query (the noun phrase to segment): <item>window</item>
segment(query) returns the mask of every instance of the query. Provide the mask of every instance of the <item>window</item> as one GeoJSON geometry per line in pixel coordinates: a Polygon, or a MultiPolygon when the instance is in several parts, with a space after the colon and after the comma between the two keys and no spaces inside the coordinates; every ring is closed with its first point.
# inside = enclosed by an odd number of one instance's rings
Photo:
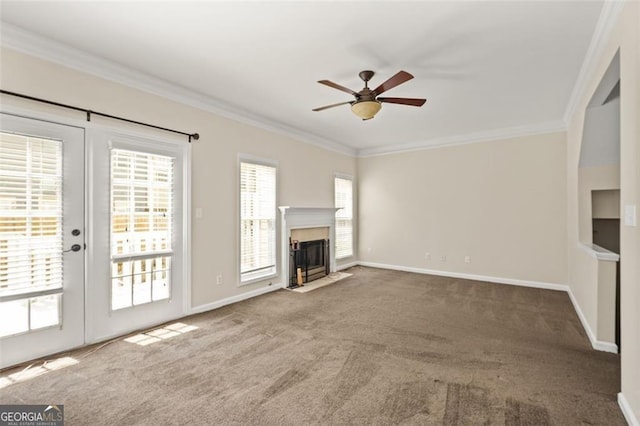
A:
{"type": "Polygon", "coordinates": [[[241,161],[240,168],[240,267],[241,283],[276,274],[276,168],[271,165],[255,162],[241,161]]]}
{"type": "Polygon", "coordinates": [[[353,255],[353,201],[352,197],[353,187],[353,183],[351,178],[335,177],[335,207],[341,209],[336,212],[336,240],[335,244],[336,250],[336,258],[341,258],[348,257],[353,255]]]}
{"type": "Polygon", "coordinates": [[[62,218],[63,208],[62,185],[62,145],[60,141],[26,136],[1,132],[0,137],[0,253],[0,337],[58,325],[60,321],[60,305],[63,285],[62,218]]]}
{"type": "Polygon", "coordinates": [[[112,149],[111,154],[111,290],[111,309],[115,310],[170,298],[170,286],[172,251],[173,195],[174,158],[165,156],[119,149],[112,149]]]}

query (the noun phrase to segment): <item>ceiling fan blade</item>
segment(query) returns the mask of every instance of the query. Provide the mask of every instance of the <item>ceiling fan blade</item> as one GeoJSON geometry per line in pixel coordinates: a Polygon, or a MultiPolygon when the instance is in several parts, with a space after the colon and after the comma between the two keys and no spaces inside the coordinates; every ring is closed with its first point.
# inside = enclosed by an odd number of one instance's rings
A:
{"type": "Polygon", "coordinates": [[[320,111],[338,106],[352,103],[352,101],[346,101],[348,102],[344,102],[328,105],[321,107],[316,108],[311,111],[320,111]]]}
{"type": "Polygon", "coordinates": [[[427,99],[409,98],[384,97],[378,97],[377,100],[381,102],[390,103],[400,104],[414,106],[418,107],[424,105],[427,99]]]}
{"type": "Polygon", "coordinates": [[[328,80],[321,80],[317,82],[319,83],[336,89],[337,89],[353,95],[353,96],[357,96],[356,92],[343,86],[339,85],[328,80]]]}
{"type": "Polygon", "coordinates": [[[405,71],[400,71],[390,78],[375,89],[374,92],[378,95],[407,81],[415,77],[412,75],[405,71]]]}

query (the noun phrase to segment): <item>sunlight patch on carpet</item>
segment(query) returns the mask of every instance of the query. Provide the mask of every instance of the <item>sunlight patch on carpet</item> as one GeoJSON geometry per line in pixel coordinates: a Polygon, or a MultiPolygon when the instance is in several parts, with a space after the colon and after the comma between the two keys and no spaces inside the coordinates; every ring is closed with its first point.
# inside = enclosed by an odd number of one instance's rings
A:
{"type": "Polygon", "coordinates": [[[78,364],[79,361],[74,358],[67,356],[48,361],[44,361],[42,365],[36,366],[30,365],[24,369],[18,372],[4,376],[0,376],[0,389],[4,388],[13,384],[26,381],[40,376],[49,372],[61,369],[73,365],[78,364]]]}
{"type": "Polygon", "coordinates": [[[182,323],[175,323],[166,326],[141,333],[124,339],[124,341],[137,344],[141,346],[144,346],[184,334],[199,328],[197,326],[189,325],[182,323]]]}

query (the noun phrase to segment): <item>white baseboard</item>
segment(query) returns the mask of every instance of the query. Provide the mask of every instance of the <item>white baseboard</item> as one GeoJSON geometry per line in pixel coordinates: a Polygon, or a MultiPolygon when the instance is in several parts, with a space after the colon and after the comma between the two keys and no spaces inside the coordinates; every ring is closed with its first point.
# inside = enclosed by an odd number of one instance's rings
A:
{"type": "Polygon", "coordinates": [[[378,268],[396,270],[424,274],[472,280],[528,287],[547,289],[568,292],[569,288],[567,285],[552,283],[497,277],[462,273],[453,272],[412,267],[384,264],[372,262],[358,262],[359,265],[378,268]]]}
{"type": "Polygon", "coordinates": [[[424,274],[489,282],[495,283],[537,288],[554,290],[567,292],[592,346],[596,350],[613,353],[618,353],[618,348],[616,344],[597,340],[575,298],[568,285],[516,279],[461,273],[412,267],[402,266],[361,261],[356,264],[364,266],[424,274]]]}
{"type": "Polygon", "coordinates": [[[618,395],[618,404],[629,426],[640,426],[640,422],[636,416],[633,412],[627,400],[621,391],[618,395]]]}
{"type": "Polygon", "coordinates": [[[336,271],[338,271],[346,269],[359,265],[360,263],[356,261],[355,261],[336,266],[336,271]]]}
{"type": "MultiPolygon", "coordinates": [[[[618,348],[616,344],[597,340],[569,286],[562,284],[498,277],[453,272],[379,263],[373,262],[354,261],[347,264],[340,265],[336,267],[337,271],[359,265],[369,267],[440,276],[503,284],[568,292],[569,297],[593,348],[596,350],[613,353],[618,353],[618,348]]],[[[223,299],[207,304],[192,307],[188,314],[201,313],[267,293],[282,288],[278,283],[274,285],[260,288],[249,292],[223,299]]]]}
{"type": "Polygon", "coordinates": [[[244,293],[226,298],[210,303],[196,306],[191,308],[188,314],[194,314],[208,311],[248,299],[277,290],[282,289],[282,284],[272,284],[272,285],[264,287],[244,293]]]}
{"type": "Polygon", "coordinates": [[[590,342],[593,348],[597,350],[607,352],[614,353],[618,354],[618,346],[614,343],[602,341],[597,340],[596,336],[590,326],[577,301],[570,288],[568,288],[567,292],[569,296],[575,310],[580,320],[590,342]]]}
{"type": "MultiPolygon", "coordinates": [[[[237,295],[206,304],[196,306],[189,309],[187,315],[200,313],[212,310],[234,303],[238,302],[264,294],[280,289],[285,288],[282,284],[274,284],[269,286],[261,288],[237,295]]],[[[336,266],[336,271],[338,271],[356,266],[360,263],[356,261],[345,264],[336,266]]]]}

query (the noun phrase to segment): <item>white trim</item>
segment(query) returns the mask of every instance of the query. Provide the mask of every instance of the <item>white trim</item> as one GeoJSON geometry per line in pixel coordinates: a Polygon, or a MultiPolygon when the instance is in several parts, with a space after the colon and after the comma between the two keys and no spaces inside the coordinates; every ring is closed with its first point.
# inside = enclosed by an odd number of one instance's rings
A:
{"type": "Polygon", "coordinates": [[[605,352],[614,353],[618,354],[618,349],[617,344],[603,341],[598,341],[595,334],[592,330],[573,293],[569,287],[567,291],[574,308],[577,314],[591,344],[593,349],[605,352]]]}
{"type": "Polygon", "coordinates": [[[190,143],[185,149],[183,161],[183,180],[186,193],[183,193],[183,207],[184,211],[182,232],[184,237],[182,242],[183,262],[183,279],[185,284],[183,288],[183,311],[185,314],[190,311],[192,302],[191,299],[192,289],[191,287],[192,263],[191,259],[192,227],[192,144],[190,143]]]}
{"type": "MultiPolygon", "coordinates": [[[[335,214],[338,209],[334,208],[316,208],[279,206],[280,218],[281,270],[282,282],[283,288],[289,288],[291,277],[289,276],[290,268],[290,252],[289,240],[293,229],[301,229],[308,228],[325,227],[329,228],[329,240],[335,242],[335,214]]],[[[335,243],[329,244],[329,272],[335,272],[336,268],[335,247],[335,243]]]]}
{"type": "Polygon", "coordinates": [[[5,47],[51,62],[140,90],[246,124],[282,135],[332,151],[355,157],[356,150],[341,143],[320,137],[280,122],[269,119],[232,106],[213,97],[184,88],[169,82],[115,63],[29,32],[3,21],[0,32],[0,44],[5,47]]]}
{"type": "Polygon", "coordinates": [[[568,285],[561,284],[533,281],[508,278],[488,276],[454,272],[428,269],[395,265],[384,264],[373,262],[360,262],[357,263],[362,266],[403,271],[424,274],[457,278],[503,284],[545,289],[560,291],[569,291],[568,285]]]}
{"type": "MultiPolygon", "coordinates": [[[[271,167],[275,169],[275,204],[277,207],[280,194],[279,188],[280,182],[280,170],[278,160],[271,159],[252,155],[253,154],[237,153],[236,187],[237,205],[236,240],[238,244],[237,248],[237,265],[238,281],[235,287],[241,287],[266,281],[276,277],[281,273],[278,269],[278,254],[279,250],[278,233],[278,208],[276,207],[274,220],[275,246],[275,252],[273,270],[269,273],[253,275],[251,272],[246,274],[250,276],[243,281],[242,264],[242,246],[241,239],[242,205],[241,193],[242,163],[253,164],[267,167],[271,167]]],[[[270,267],[264,267],[265,270],[270,267]]]]}
{"type": "MultiPolygon", "coordinates": [[[[266,118],[232,106],[213,97],[202,94],[134,70],[29,32],[4,22],[0,28],[0,45],[51,62],[171,100],[242,123],[278,134],[331,151],[350,156],[365,157],[474,143],[532,135],[565,131],[567,119],[563,120],[477,132],[466,134],[396,145],[391,142],[379,147],[358,150],[338,141],[326,139],[289,125],[266,118]]],[[[603,14],[609,3],[605,2],[603,14]]]]}
{"type": "Polygon", "coordinates": [[[162,137],[155,132],[151,132],[142,136],[122,129],[107,130],[97,127],[87,133],[90,156],[87,180],[90,194],[91,224],[87,231],[87,237],[91,230],[90,260],[87,266],[93,285],[87,288],[86,309],[94,313],[86,317],[87,328],[86,333],[88,343],[124,334],[136,329],[153,326],[185,315],[185,308],[189,304],[184,299],[188,294],[184,286],[190,286],[187,254],[182,250],[189,247],[191,243],[188,235],[177,235],[189,229],[185,223],[191,219],[191,206],[186,195],[193,189],[188,187],[190,180],[184,180],[192,172],[188,168],[188,157],[192,151],[184,138],[176,137],[170,138],[162,137]],[[109,228],[110,219],[98,213],[109,206],[108,197],[105,201],[103,191],[109,188],[110,169],[109,165],[110,149],[138,150],[148,153],[175,157],[175,167],[179,168],[174,176],[174,189],[179,192],[179,198],[175,199],[175,220],[179,223],[173,234],[172,286],[170,299],[142,305],[137,305],[135,309],[103,310],[105,302],[110,309],[111,285],[104,280],[110,266],[104,264],[105,259],[111,259],[108,234],[104,230],[109,228]]]}
{"type": "Polygon", "coordinates": [[[240,152],[237,154],[237,158],[238,172],[239,170],[240,164],[244,162],[249,163],[272,167],[278,169],[279,165],[279,161],[270,158],[257,156],[240,152]]]}
{"type": "Polygon", "coordinates": [[[634,413],[628,401],[622,392],[619,392],[617,400],[618,400],[618,404],[629,426],[640,426],[640,422],[634,413]]]}
{"type": "Polygon", "coordinates": [[[339,172],[335,172],[334,174],[334,178],[339,178],[347,180],[351,180],[353,182],[355,179],[353,175],[339,172]]]}
{"type": "Polygon", "coordinates": [[[619,262],[620,255],[609,250],[594,244],[577,242],[578,246],[592,257],[597,259],[601,261],[619,262]]]}
{"type": "Polygon", "coordinates": [[[209,303],[192,307],[191,308],[189,313],[193,314],[205,312],[219,308],[224,306],[242,301],[274,291],[284,288],[281,283],[274,283],[274,284],[244,293],[219,300],[209,303]]]}
{"type": "Polygon", "coordinates": [[[358,261],[354,261],[346,264],[338,265],[336,267],[336,271],[339,271],[347,269],[352,267],[357,266],[360,264],[358,261]]]}
{"type": "Polygon", "coordinates": [[[551,283],[526,280],[461,273],[404,266],[384,264],[373,262],[364,262],[360,261],[356,264],[363,266],[424,274],[472,280],[527,287],[563,291],[567,293],[581,322],[593,349],[606,352],[614,353],[618,353],[618,348],[616,344],[597,340],[569,286],[564,284],[551,283]]]}
{"type": "Polygon", "coordinates": [[[357,156],[361,158],[399,153],[469,144],[473,143],[484,142],[534,135],[560,132],[568,130],[564,121],[553,121],[543,123],[483,131],[466,134],[421,141],[412,142],[398,145],[389,144],[378,147],[361,149],[357,151],[357,156]]]}
{"type": "Polygon", "coordinates": [[[604,3],[589,46],[579,73],[567,104],[563,118],[566,125],[571,121],[578,105],[579,100],[583,96],[588,81],[595,71],[600,57],[615,25],[620,14],[625,5],[625,1],[605,1],[604,3]]]}
{"type": "Polygon", "coordinates": [[[334,192],[334,206],[336,209],[335,214],[336,236],[332,242],[334,250],[336,254],[335,259],[338,260],[343,260],[354,256],[355,248],[355,239],[354,224],[355,220],[354,217],[355,209],[354,196],[355,188],[354,177],[346,174],[334,173],[334,186],[333,184],[334,192]],[[338,212],[344,208],[342,207],[336,207],[336,198],[338,193],[337,188],[337,179],[350,182],[351,194],[350,200],[351,208],[351,216],[348,218],[342,217],[338,218],[338,212]],[[338,249],[337,230],[337,225],[338,219],[345,220],[350,220],[351,245],[351,249],[348,254],[339,256],[337,254],[338,249]]]}

